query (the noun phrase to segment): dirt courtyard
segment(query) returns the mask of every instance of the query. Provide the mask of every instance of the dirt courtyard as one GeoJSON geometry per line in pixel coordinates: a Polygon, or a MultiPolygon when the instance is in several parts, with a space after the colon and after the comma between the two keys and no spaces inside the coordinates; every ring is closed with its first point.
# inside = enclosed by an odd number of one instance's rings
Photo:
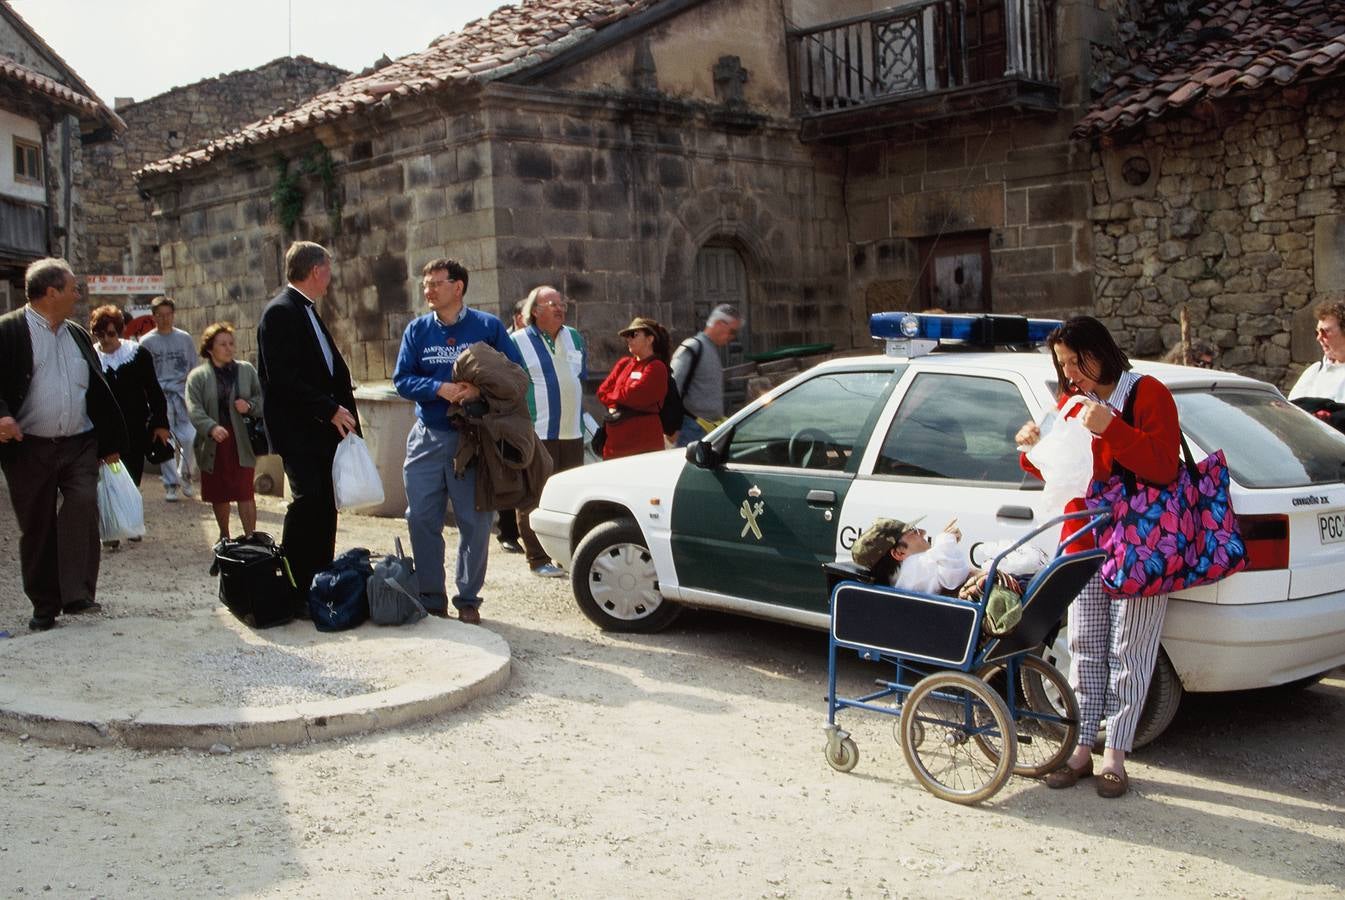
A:
{"type": "MultiPolygon", "coordinates": [[[[1345,890],[1345,683],[1340,671],[1313,689],[1188,697],[1171,730],[1131,761],[1132,794],[1119,801],[1101,801],[1087,784],[1059,792],[1017,777],[986,805],[968,808],[943,802],[922,790],[906,766],[888,719],[853,714],[843,720],[859,745],[860,763],[849,775],[830,770],[822,755],[826,678],[826,635],[719,614],[689,613],[660,635],[625,637],[600,633],[575,608],[567,581],[533,578],[521,557],[494,552],[484,596],[483,620],[513,648],[513,677],[501,693],[414,726],[325,743],[215,754],[53,746],[0,732],[0,763],[7,780],[0,835],[0,893],[5,896],[106,897],[240,896],[613,897],[1327,897],[1345,890]]],[[[181,620],[218,602],[207,570],[214,526],[207,506],[193,502],[166,504],[156,480],[146,478],[146,541],[104,556],[100,587],[106,614],[59,626],[115,631],[142,615],[181,620]]],[[[17,531],[7,492],[0,484],[0,626],[24,641],[30,607],[19,586],[17,531]]],[[[338,546],[387,550],[406,527],[399,520],[343,515],[338,546]]],[[[842,672],[848,688],[859,692],[877,671],[851,659],[842,672]]],[[[279,535],[282,505],[260,497],[260,528],[279,535]]],[[[157,647],[145,646],[142,665],[156,667],[157,647]]],[[[82,673],[53,670],[51,680],[78,679],[82,673]]]]}

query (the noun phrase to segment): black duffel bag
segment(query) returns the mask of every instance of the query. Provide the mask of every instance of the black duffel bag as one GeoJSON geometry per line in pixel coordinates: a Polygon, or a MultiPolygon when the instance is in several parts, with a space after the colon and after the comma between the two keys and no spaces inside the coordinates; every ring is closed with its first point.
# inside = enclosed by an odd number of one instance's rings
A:
{"type": "Polygon", "coordinates": [[[214,546],[214,562],[209,573],[220,578],[219,596],[223,604],[240,620],[254,628],[266,628],[287,623],[293,619],[298,593],[282,549],[268,533],[257,532],[239,539],[223,539],[214,546]]]}

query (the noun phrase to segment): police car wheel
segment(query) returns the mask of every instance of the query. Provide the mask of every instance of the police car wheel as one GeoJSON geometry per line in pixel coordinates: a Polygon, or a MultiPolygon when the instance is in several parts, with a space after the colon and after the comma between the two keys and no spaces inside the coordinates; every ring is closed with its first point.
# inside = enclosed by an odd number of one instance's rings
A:
{"type": "Polygon", "coordinates": [[[629,519],[617,519],[600,524],[584,537],[577,548],[572,569],[572,587],[579,609],[603,630],[626,632],[655,632],[667,627],[681,611],[680,605],[663,598],[659,592],[658,574],[644,537],[637,524],[629,519]]]}

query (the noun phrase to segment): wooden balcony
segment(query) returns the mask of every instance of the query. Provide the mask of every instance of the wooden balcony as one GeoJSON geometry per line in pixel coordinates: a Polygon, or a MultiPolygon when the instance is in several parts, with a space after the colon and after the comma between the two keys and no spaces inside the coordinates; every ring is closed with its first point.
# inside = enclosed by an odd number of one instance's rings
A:
{"type": "Polygon", "coordinates": [[[0,195],[0,260],[23,262],[35,260],[48,255],[47,237],[47,207],[0,195]]]}
{"type": "Polygon", "coordinates": [[[1059,94],[1056,77],[1055,0],[920,0],[881,12],[787,32],[794,111],[803,118],[803,139],[820,140],[899,124],[952,116],[999,107],[1058,108],[1059,94]]]}

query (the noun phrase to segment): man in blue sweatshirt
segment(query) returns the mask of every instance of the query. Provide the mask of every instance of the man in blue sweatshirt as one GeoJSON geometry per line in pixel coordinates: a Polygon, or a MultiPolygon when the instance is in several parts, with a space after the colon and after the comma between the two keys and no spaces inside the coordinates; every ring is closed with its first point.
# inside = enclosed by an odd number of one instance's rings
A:
{"type": "Polygon", "coordinates": [[[497,317],[465,306],[464,297],[468,284],[468,270],[456,260],[439,258],[424,265],[422,287],[430,312],[411,321],[404,332],[393,377],[399,394],[417,403],[417,419],[408,437],[404,482],[408,499],[408,525],[418,576],[422,603],[431,614],[447,618],[448,600],[445,583],[443,527],[447,505],[451,502],[460,537],[455,575],[456,593],[451,599],[461,621],[479,625],[480,592],[485,581],[492,512],[475,510],[476,464],[459,479],[452,469],[461,438],[456,424],[448,418],[448,405],[468,403],[480,398],[480,390],[471,383],[453,381],[453,367],[460,354],[473,343],[485,342],[522,366],[521,358],[503,323],[497,317]]]}

